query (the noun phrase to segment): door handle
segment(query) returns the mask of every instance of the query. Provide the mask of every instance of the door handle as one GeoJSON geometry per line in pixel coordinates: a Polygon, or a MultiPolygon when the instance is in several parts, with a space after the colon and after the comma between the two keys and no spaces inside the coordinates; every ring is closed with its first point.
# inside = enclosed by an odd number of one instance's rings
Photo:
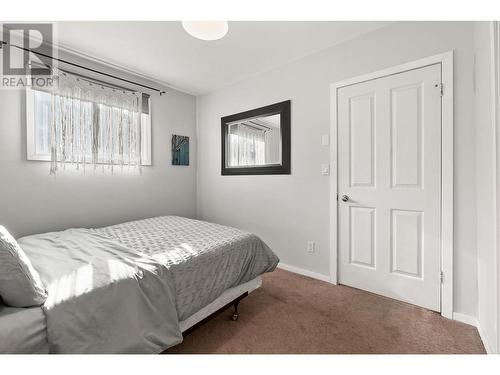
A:
{"type": "Polygon", "coordinates": [[[345,195],[342,195],[341,199],[344,203],[345,202],[349,201],[349,196],[345,195]]]}

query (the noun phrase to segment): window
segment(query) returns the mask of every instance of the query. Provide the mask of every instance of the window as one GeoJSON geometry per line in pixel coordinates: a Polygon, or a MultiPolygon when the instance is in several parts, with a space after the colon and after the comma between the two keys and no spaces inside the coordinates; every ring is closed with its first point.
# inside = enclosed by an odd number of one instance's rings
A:
{"type": "MultiPolygon", "coordinates": [[[[52,97],[51,93],[40,89],[26,88],[26,97],[27,139],[27,160],[51,161],[51,145],[52,97]]],[[[74,112],[72,121],[80,122],[80,116],[89,116],[94,120],[86,122],[82,127],[75,127],[71,137],[71,147],[75,150],[72,156],[74,160],[65,160],[69,162],[78,162],[78,160],[91,160],[92,146],[91,142],[84,142],[80,140],[90,139],[90,134],[93,130],[92,122],[96,121],[100,124],[106,124],[107,116],[120,116],[119,109],[109,105],[81,100],[78,104],[80,109],[74,112]]],[[[98,138],[97,147],[98,163],[110,164],[105,157],[113,150],[115,155],[122,155],[123,164],[127,165],[129,154],[134,151],[127,148],[127,142],[122,142],[120,147],[119,142],[105,142],[109,139],[118,139],[119,129],[106,126],[98,126],[98,138]]],[[[142,99],[141,128],[141,164],[145,166],[152,165],[151,154],[151,130],[150,103],[149,96],[143,95],[142,99]]],[[[124,121],[120,136],[125,139],[128,135],[126,122],[124,121]]],[[[60,96],[55,96],[55,105],[57,109],[61,109],[62,102],[60,96]]],[[[113,163],[119,164],[119,160],[114,159],[113,163]]],[[[127,114],[126,110],[120,115],[127,114]]],[[[57,137],[63,136],[58,132],[57,137]]],[[[67,103],[65,110],[69,110],[67,103]]]]}

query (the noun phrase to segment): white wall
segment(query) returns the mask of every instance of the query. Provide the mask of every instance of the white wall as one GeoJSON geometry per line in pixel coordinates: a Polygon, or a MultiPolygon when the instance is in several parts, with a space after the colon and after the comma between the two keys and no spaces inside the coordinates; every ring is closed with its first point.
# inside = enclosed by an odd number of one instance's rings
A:
{"type": "Polygon", "coordinates": [[[490,30],[490,22],[477,22],[474,29],[475,45],[475,89],[476,147],[477,238],[478,274],[478,315],[479,327],[484,344],[492,352],[498,352],[497,345],[497,273],[496,220],[496,135],[492,109],[492,76],[490,30]]]}
{"type": "MultiPolygon", "coordinates": [[[[152,94],[152,167],[144,167],[141,175],[136,172],[126,173],[95,172],[87,170],[85,175],[70,168],[53,176],[49,176],[49,162],[26,161],[26,131],[24,91],[2,90],[0,92],[0,224],[4,225],[17,237],[25,235],[74,227],[99,226],[158,215],[175,214],[191,217],[196,216],[196,155],[195,151],[196,107],[194,97],[171,89],[164,95],[152,94]],[[172,166],[170,153],[172,133],[190,136],[191,146],[190,154],[191,166],[172,166]]],[[[134,78],[122,73],[101,67],[102,70],[128,78],[134,78]]],[[[93,63],[70,57],[73,61],[96,67],[93,63]]]]}
{"type": "Polygon", "coordinates": [[[284,263],[324,275],[329,274],[329,178],[320,174],[320,164],[329,162],[329,149],[321,146],[321,135],[329,133],[329,84],[336,81],[455,49],[455,137],[454,141],[455,151],[455,288],[454,311],[477,317],[477,282],[475,166],[475,147],[473,78],[474,24],[466,22],[435,22],[431,23],[405,22],[389,26],[223,89],[197,98],[198,155],[197,204],[198,216],[204,219],[234,226],[255,232],[274,249],[284,263]],[[281,101],[292,100],[292,174],[269,176],[220,176],[220,117],[281,101]],[[314,240],[317,245],[315,254],[307,254],[306,240],[314,240]]]}

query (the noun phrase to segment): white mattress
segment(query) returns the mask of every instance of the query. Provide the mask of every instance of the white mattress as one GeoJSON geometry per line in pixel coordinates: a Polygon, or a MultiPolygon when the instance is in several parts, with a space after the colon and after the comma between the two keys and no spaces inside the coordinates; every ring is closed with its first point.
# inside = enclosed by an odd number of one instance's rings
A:
{"type": "Polygon", "coordinates": [[[185,331],[199,322],[212,314],[235,299],[241,295],[246,292],[250,293],[262,285],[262,280],[260,276],[252,280],[238,286],[228,289],[224,293],[211,303],[189,317],[180,323],[181,332],[185,331]]]}
{"type": "Polygon", "coordinates": [[[0,353],[16,353],[20,354],[35,353],[48,353],[49,350],[47,338],[45,317],[40,307],[26,308],[16,308],[4,306],[0,302],[0,353]]]}
{"type": "MultiPolygon", "coordinates": [[[[45,354],[49,352],[46,330],[46,321],[41,307],[25,308],[18,308],[8,307],[0,303],[0,353],[4,354],[11,353],[23,354],[34,353],[38,353],[45,354]]],[[[246,292],[250,293],[263,284],[260,276],[250,281],[229,289],[214,301],[189,317],[180,323],[182,333],[232,301],[239,296],[246,292]]]]}

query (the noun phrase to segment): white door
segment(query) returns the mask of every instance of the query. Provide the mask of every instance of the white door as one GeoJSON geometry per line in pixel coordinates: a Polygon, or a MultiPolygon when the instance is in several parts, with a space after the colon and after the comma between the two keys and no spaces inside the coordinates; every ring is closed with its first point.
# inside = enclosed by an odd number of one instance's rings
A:
{"type": "Polygon", "coordinates": [[[441,181],[441,64],[425,67],[344,87],[338,90],[338,161],[339,223],[339,283],[351,286],[414,304],[440,312],[440,203],[441,181]]]}

